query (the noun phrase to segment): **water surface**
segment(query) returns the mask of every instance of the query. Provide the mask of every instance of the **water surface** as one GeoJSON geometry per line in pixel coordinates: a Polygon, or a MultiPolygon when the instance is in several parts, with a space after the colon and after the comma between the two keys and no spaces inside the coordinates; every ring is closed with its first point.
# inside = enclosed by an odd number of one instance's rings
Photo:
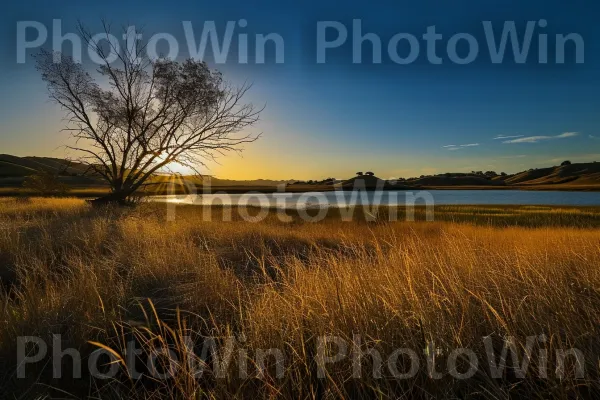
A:
{"type": "Polygon", "coordinates": [[[388,205],[423,204],[450,205],[544,205],[581,206],[600,206],[600,192],[535,191],[511,190],[436,190],[420,191],[413,190],[409,191],[357,192],[341,192],[277,193],[215,194],[156,196],[152,197],[154,201],[162,201],[201,205],[250,205],[254,206],[288,208],[319,207],[342,207],[350,205],[371,204],[388,205]]]}

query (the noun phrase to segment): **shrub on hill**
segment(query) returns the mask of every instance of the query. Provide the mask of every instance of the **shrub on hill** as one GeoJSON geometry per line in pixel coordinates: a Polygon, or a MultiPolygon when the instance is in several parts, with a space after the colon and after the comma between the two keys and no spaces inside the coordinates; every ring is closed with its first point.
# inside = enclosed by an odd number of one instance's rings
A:
{"type": "Polygon", "coordinates": [[[62,195],[66,194],[69,190],[68,186],[59,180],[58,176],[44,171],[40,171],[35,174],[28,176],[23,183],[23,187],[32,191],[41,196],[62,195]]]}

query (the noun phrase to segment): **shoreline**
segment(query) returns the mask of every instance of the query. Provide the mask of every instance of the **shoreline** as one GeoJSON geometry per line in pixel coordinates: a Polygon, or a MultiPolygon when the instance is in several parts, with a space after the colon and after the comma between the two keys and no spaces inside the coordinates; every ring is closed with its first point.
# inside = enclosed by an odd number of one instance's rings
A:
{"type": "MultiPolygon", "coordinates": [[[[486,191],[493,190],[504,191],[508,190],[519,191],[542,191],[565,192],[600,192],[600,186],[592,185],[552,185],[518,186],[440,186],[388,187],[381,189],[385,191],[417,191],[438,190],[442,191],[459,190],[486,191]]],[[[277,193],[290,193],[294,194],[307,193],[325,193],[339,191],[351,192],[351,189],[319,185],[288,185],[283,192],[276,186],[215,186],[205,193],[202,188],[198,188],[196,194],[235,194],[258,193],[268,194],[277,193]]],[[[107,188],[78,187],[70,190],[65,195],[56,195],[52,197],[74,197],[87,198],[100,197],[109,193],[107,188]]],[[[17,187],[0,187],[0,197],[37,197],[39,194],[17,187]]],[[[175,190],[174,192],[160,191],[147,192],[142,196],[161,196],[190,194],[183,190],[175,190]]],[[[378,189],[371,187],[361,189],[372,193],[378,189]]]]}

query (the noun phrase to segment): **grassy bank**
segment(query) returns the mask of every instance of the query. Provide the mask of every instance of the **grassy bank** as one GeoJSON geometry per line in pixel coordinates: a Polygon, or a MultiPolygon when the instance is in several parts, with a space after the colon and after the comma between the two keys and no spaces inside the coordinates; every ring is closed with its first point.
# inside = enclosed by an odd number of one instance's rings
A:
{"type": "MultiPolygon", "coordinates": [[[[93,209],[80,199],[0,199],[0,275],[2,279],[0,341],[0,390],[30,398],[41,396],[120,398],[153,396],[172,398],[315,398],[330,397],[431,398],[530,396],[536,398],[588,396],[600,393],[598,362],[600,358],[600,207],[436,206],[435,222],[424,222],[424,209],[417,209],[415,222],[388,222],[384,213],[374,222],[366,222],[359,213],[353,222],[344,222],[334,213],[316,224],[294,217],[292,222],[281,222],[274,212],[260,222],[245,221],[235,211],[231,222],[219,222],[222,209],[213,210],[213,222],[206,221],[200,207],[179,206],[174,221],[167,221],[164,204],[144,204],[132,209],[93,209]],[[126,342],[133,340],[141,349],[136,369],[143,372],[148,354],[162,346],[171,348],[170,358],[179,360],[177,375],[167,380],[152,380],[148,374],[133,380],[126,372],[126,342]],[[26,378],[16,379],[18,336],[39,336],[48,343],[48,356],[25,367],[26,378]],[[83,379],[71,379],[71,357],[63,358],[61,378],[52,378],[52,334],[61,334],[60,346],[78,348],[84,358],[83,379]],[[208,359],[201,377],[194,377],[186,365],[198,356],[210,336],[222,351],[235,338],[231,363],[221,372],[214,357],[208,359]],[[91,379],[87,370],[87,356],[99,347],[90,340],[113,350],[120,373],[112,379],[91,379]],[[532,356],[523,379],[508,355],[507,368],[497,376],[489,368],[486,344],[499,355],[510,337],[521,362],[525,354],[532,356]],[[418,368],[412,376],[401,379],[389,369],[389,357],[397,348],[411,349],[418,359],[418,368]],[[478,361],[478,367],[469,379],[456,379],[456,374],[470,369],[465,354],[451,353],[456,348],[471,349],[478,361]],[[381,376],[371,373],[377,363],[372,355],[361,357],[359,372],[352,359],[359,350],[376,349],[383,357],[381,376]],[[348,356],[321,368],[318,355],[336,355],[340,343],[346,345],[348,356]],[[575,348],[585,357],[579,366],[572,355],[560,363],[560,353],[575,348]],[[274,350],[261,359],[261,349],[279,349],[284,363],[277,364],[274,350]],[[336,342],[324,345],[323,337],[336,336],[336,342]],[[580,366],[586,367],[584,377],[576,378],[580,366]],[[528,346],[527,336],[538,338],[528,346]],[[190,337],[191,348],[182,338],[190,337]]],[[[405,351],[394,364],[399,372],[408,373],[413,364],[405,351]]]]}

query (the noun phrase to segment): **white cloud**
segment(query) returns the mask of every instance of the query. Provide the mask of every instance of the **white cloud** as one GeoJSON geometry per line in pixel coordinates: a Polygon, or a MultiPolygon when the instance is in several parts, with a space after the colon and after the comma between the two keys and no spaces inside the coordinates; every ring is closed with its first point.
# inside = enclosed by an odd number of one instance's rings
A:
{"type": "Polygon", "coordinates": [[[548,140],[554,138],[550,136],[531,136],[529,137],[524,137],[519,139],[515,139],[502,142],[504,143],[536,143],[543,140],[548,140]]]}
{"type": "Polygon", "coordinates": [[[469,143],[471,144],[452,145],[448,145],[442,146],[442,147],[452,151],[467,147],[472,147],[479,146],[479,143],[469,143]]]}
{"type": "Polygon", "coordinates": [[[513,156],[507,156],[499,157],[503,159],[507,159],[522,158],[527,157],[527,155],[515,155],[513,156]]]}
{"type": "Polygon", "coordinates": [[[555,137],[560,138],[565,138],[577,136],[579,134],[576,132],[566,132],[562,134],[561,134],[555,137]]]}
{"type": "Polygon", "coordinates": [[[593,135],[589,135],[589,138],[593,140],[599,140],[600,138],[593,135]]]}
{"type": "Polygon", "coordinates": [[[537,136],[521,137],[521,138],[503,141],[503,143],[515,144],[513,143],[537,143],[541,141],[553,140],[557,139],[573,137],[579,134],[576,132],[566,132],[559,135],[553,136],[537,136]]]}
{"type": "Polygon", "coordinates": [[[498,135],[492,139],[494,140],[507,139],[520,138],[524,136],[525,135],[517,135],[509,136],[501,135],[498,135]]]}

